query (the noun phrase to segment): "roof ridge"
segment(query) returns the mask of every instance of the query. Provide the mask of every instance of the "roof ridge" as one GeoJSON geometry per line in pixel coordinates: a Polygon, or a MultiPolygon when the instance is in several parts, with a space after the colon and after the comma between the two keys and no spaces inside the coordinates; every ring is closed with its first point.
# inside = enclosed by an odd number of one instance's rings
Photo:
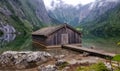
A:
{"type": "Polygon", "coordinates": [[[79,33],[78,31],[73,28],[71,28],[73,27],[69,25],[65,23],[66,24],[62,24],[55,26],[50,26],[42,28],[32,33],[32,35],[42,35],[48,37],[49,35],[63,27],[67,26],[68,27],[79,33]]]}

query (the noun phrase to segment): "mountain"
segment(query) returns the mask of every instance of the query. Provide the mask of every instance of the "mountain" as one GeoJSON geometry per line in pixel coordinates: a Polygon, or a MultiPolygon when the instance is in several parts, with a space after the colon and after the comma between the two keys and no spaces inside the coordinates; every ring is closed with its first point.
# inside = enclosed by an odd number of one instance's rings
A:
{"type": "Polygon", "coordinates": [[[83,31],[85,34],[86,36],[87,34],[87,36],[91,34],[99,37],[119,37],[120,35],[120,4],[116,6],[116,7],[109,10],[100,16],[95,19],[91,21],[89,21],[81,25],[80,27],[84,28],[83,31]]]}
{"type": "Polygon", "coordinates": [[[63,23],[68,23],[73,26],[74,26],[78,25],[75,23],[78,23],[79,19],[79,15],[78,14],[79,10],[75,7],[71,5],[66,4],[62,2],[58,3],[55,7],[52,8],[54,9],[48,9],[48,12],[49,16],[53,18],[58,20],[59,21],[63,23]]]}
{"type": "Polygon", "coordinates": [[[80,21],[81,19],[80,23],[85,23],[83,22],[91,21],[95,19],[103,14],[109,10],[115,7],[119,4],[120,4],[120,1],[118,0],[96,0],[96,1],[87,5],[82,7],[81,9],[80,16],[80,21]]]}
{"type": "Polygon", "coordinates": [[[27,33],[33,31],[31,30],[35,30],[46,25],[50,25],[48,24],[52,23],[52,19],[49,16],[45,7],[43,0],[1,0],[0,3],[0,30],[2,31],[7,30],[5,31],[9,32],[9,30],[13,31],[13,33],[27,33]],[[7,26],[11,26],[11,27],[7,27],[7,26]],[[12,27],[12,29],[10,28],[12,27]],[[8,28],[5,28],[6,27],[8,28]],[[16,30],[13,30],[14,29],[16,30]]]}
{"type": "MultiPolygon", "coordinates": [[[[51,23],[51,21],[50,17],[49,17],[46,9],[44,4],[43,0],[33,0],[35,1],[31,0],[28,0],[28,4],[29,2],[30,4],[29,3],[31,10],[32,8],[38,18],[43,22],[46,23],[51,23]]],[[[24,0],[23,2],[25,2],[24,0]]]]}
{"type": "Polygon", "coordinates": [[[64,3],[65,2],[60,2],[56,5],[55,3],[55,7],[53,3],[53,7],[54,7],[53,9],[49,9],[48,12],[50,16],[62,22],[67,23],[68,23],[73,26],[77,26],[85,22],[94,20],[95,19],[109,10],[113,8],[119,4],[119,0],[95,0],[97,1],[84,5],[80,5],[80,4],[76,6],[69,5],[64,3]]]}

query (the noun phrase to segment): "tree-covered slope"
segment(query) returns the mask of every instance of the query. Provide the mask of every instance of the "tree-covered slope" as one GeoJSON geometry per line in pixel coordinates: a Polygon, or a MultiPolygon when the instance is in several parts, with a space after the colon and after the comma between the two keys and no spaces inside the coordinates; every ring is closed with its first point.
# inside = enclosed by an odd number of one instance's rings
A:
{"type": "Polygon", "coordinates": [[[85,34],[87,36],[92,34],[93,35],[101,37],[115,37],[120,36],[120,5],[119,5],[114,8],[108,11],[104,14],[103,14],[94,20],[93,21],[89,21],[81,24],[83,25],[79,26],[83,28],[84,35],[85,34]]]}
{"type": "Polygon", "coordinates": [[[47,12],[45,8],[44,3],[42,0],[0,0],[0,27],[3,27],[7,25],[13,26],[15,28],[16,32],[25,33],[32,32],[30,31],[35,30],[49,24],[46,23],[51,23],[51,20],[47,14],[47,12]]]}

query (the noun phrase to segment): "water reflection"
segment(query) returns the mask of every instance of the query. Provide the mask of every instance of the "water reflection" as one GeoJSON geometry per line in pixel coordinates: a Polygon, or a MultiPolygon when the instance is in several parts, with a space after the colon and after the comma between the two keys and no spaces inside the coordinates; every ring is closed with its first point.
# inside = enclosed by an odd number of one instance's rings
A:
{"type": "Polygon", "coordinates": [[[13,41],[16,37],[16,34],[2,34],[4,35],[0,36],[0,47],[2,48],[8,44],[8,43],[13,41]]]}
{"type": "Polygon", "coordinates": [[[27,34],[18,34],[20,35],[14,34],[5,34],[1,36],[0,37],[0,53],[1,53],[5,51],[12,51],[10,50],[15,51],[27,51],[32,50],[32,42],[31,35],[27,34]]]}
{"type": "MultiPolygon", "coordinates": [[[[0,36],[0,53],[2,53],[2,52],[11,50],[16,51],[30,51],[28,50],[33,51],[39,51],[37,50],[42,51],[46,51],[52,54],[53,55],[54,55],[69,54],[70,52],[71,51],[67,52],[66,50],[56,49],[49,50],[39,49],[42,48],[38,46],[40,45],[33,46],[35,45],[32,46],[32,39],[30,34],[18,34],[20,35],[12,34],[2,34],[4,35],[0,36]]],[[[83,41],[83,46],[85,47],[89,47],[94,45],[95,47],[95,49],[102,50],[113,53],[120,53],[119,49],[120,51],[120,48],[118,46],[112,45],[109,43],[105,43],[105,44],[97,42],[91,43],[94,41],[86,42],[88,41],[83,41]]]]}
{"type": "Polygon", "coordinates": [[[34,44],[33,47],[35,48],[32,50],[37,51],[45,51],[49,53],[53,56],[66,55],[66,56],[72,54],[79,54],[79,52],[76,52],[71,50],[60,48],[47,49],[44,49],[39,47],[34,44]]]}

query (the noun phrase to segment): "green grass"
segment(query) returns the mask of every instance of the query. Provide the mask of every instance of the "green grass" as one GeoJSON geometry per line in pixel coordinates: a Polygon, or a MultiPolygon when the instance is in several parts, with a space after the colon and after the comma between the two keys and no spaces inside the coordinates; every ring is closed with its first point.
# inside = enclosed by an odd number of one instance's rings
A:
{"type": "Polygon", "coordinates": [[[62,69],[68,65],[70,64],[67,62],[65,62],[59,66],[59,69],[62,69]]]}
{"type": "Polygon", "coordinates": [[[104,63],[100,62],[99,63],[91,65],[92,66],[85,66],[87,67],[83,66],[82,68],[82,66],[78,67],[76,71],[111,71],[109,70],[108,70],[104,63]]]}

